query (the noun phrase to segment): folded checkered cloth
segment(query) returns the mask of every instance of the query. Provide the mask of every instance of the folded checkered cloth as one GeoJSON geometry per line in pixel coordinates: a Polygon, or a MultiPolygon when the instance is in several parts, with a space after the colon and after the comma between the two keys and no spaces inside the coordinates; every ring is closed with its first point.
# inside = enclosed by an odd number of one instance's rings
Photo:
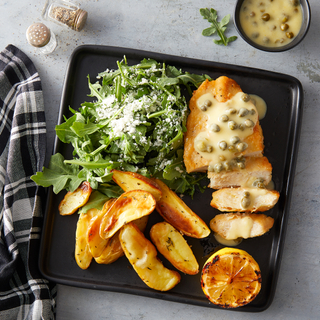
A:
{"type": "Polygon", "coordinates": [[[29,177],[42,169],[45,155],[46,137],[46,126],[44,110],[42,89],[39,75],[32,62],[26,55],[13,45],[9,45],[0,54],[0,211],[0,320],[37,319],[54,319],[56,287],[43,278],[38,269],[38,259],[44,197],[43,189],[39,188],[29,177]]]}

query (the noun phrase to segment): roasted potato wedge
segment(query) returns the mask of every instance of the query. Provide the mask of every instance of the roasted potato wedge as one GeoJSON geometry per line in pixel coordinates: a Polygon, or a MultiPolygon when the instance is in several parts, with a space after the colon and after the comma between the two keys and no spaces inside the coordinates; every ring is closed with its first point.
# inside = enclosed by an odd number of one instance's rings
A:
{"type": "Polygon", "coordinates": [[[98,213],[91,221],[87,231],[87,243],[88,241],[90,251],[93,257],[99,257],[108,244],[108,239],[103,239],[101,238],[99,233],[101,221],[103,217],[108,211],[116,200],[117,199],[113,198],[105,202],[103,207],[98,213]]]}
{"type": "Polygon", "coordinates": [[[94,258],[97,263],[100,264],[110,264],[117,260],[124,255],[124,253],[120,242],[119,237],[120,230],[118,230],[110,239],[104,240],[108,242],[107,243],[106,247],[105,247],[100,256],[94,258]]]}
{"type": "Polygon", "coordinates": [[[206,237],[210,234],[210,230],[204,221],[185,204],[177,194],[173,191],[164,183],[158,179],[155,179],[156,182],[160,187],[162,191],[162,198],[156,203],[156,208],[159,213],[163,218],[177,229],[186,235],[195,238],[202,238],[206,237]]]}
{"type": "Polygon", "coordinates": [[[181,233],[170,224],[166,222],[160,222],[154,225],[153,225],[150,231],[150,236],[152,241],[155,245],[159,252],[176,268],[185,274],[194,275],[199,272],[199,266],[197,261],[190,247],[187,242],[184,238],[181,233]]]}
{"type": "MultiPolygon", "coordinates": [[[[103,251],[100,256],[95,258],[95,261],[100,264],[108,264],[112,263],[124,255],[124,253],[120,242],[119,237],[120,230],[110,238],[107,244],[107,245],[103,251]]],[[[145,216],[137,220],[132,221],[132,223],[135,223],[142,232],[145,230],[149,217],[150,216],[145,216]]]]}
{"type": "Polygon", "coordinates": [[[79,208],[86,204],[91,194],[92,190],[92,189],[89,182],[85,181],[74,191],[72,192],[67,192],[67,193],[64,197],[64,198],[60,203],[58,207],[60,215],[70,215],[77,211],[79,208]]]}
{"type": "Polygon", "coordinates": [[[81,269],[86,269],[89,267],[93,257],[90,251],[89,246],[87,240],[87,232],[89,225],[91,221],[100,211],[96,209],[91,209],[85,213],[81,213],[78,220],[76,230],[75,254],[75,258],[78,265],[81,269]]]}
{"type": "Polygon", "coordinates": [[[156,182],[140,174],[132,172],[127,172],[116,170],[115,169],[111,171],[113,174],[113,179],[125,192],[133,190],[142,190],[150,192],[155,198],[157,202],[158,201],[159,201],[162,195],[161,189],[159,187],[156,182]]]}
{"type": "Polygon", "coordinates": [[[176,271],[167,269],[157,257],[157,251],[153,244],[149,241],[134,223],[129,223],[120,230],[119,238],[125,254],[134,269],[147,286],[156,290],[163,291],[167,291],[171,289],[179,283],[181,279],[180,274],[176,271]]]}
{"type": "Polygon", "coordinates": [[[140,190],[134,190],[123,193],[112,206],[102,219],[100,227],[100,237],[104,239],[110,238],[125,224],[138,219],[142,217],[150,214],[155,209],[156,203],[154,196],[150,193],[146,191],[140,190]]]}

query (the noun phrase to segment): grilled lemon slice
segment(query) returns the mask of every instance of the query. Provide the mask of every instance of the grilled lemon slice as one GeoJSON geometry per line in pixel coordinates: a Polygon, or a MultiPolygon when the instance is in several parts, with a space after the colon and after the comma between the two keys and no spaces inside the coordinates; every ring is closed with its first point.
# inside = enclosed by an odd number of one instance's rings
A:
{"type": "Polygon", "coordinates": [[[201,276],[201,286],[203,291],[209,300],[216,305],[226,308],[235,308],[245,305],[254,300],[260,291],[261,287],[261,272],[258,263],[246,251],[234,248],[223,248],[212,255],[206,262],[203,268],[201,276]]]}

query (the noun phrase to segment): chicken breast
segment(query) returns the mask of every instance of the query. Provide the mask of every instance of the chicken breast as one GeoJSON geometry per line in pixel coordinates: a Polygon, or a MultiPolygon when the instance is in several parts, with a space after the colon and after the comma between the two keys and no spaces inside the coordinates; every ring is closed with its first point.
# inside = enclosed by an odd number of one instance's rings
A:
{"type": "Polygon", "coordinates": [[[208,172],[208,177],[210,180],[209,188],[218,189],[232,187],[239,187],[252,186],[257,180],[261,180],[265,185],[269,184],[272,178],[272,166],[266,157],[250,157],[244,159],[245,169],[236,168],[231,171],[223,171],[219,173],[213,172],[208,172]]]}
{"type": "Polygon", "coordinates": [[[225,157],[230,157],[231,153],[235,157],[241,155],[248,157],[261,157],[264,148],[262,131],[254,104],[250,100],[244,101],[242,91],[239,85],[233,80],[224,76],[222,76],[217,79],[211,81],[207,80],[203,82],[199,88],[194,92],[189,104],[190,113],[187,120],[187,131],[184,138],[184,162],[188,172],[206,171],[209,165],[213,162],[212,157],[220,150],[216,141],[211,141],[215,138],[225,142],[228,149],[225,153],[225,157]],[[208,152],[201,152],[197,145],[199,139],[202,139],[201,144],[205,139],[212,151],[208,152]],[[229,143],[230,134],[232,138],[241,137],[236,143],[229,143]],[[213,106],[207,108],[201,105],[203,100],[213,106]],[[243,150],[235,146],[237,142],[246,146],[243,150]],[[217,133],[212,133],[212,127],[220,129],[217,133]],[[232,130],[222,126],[230,126],[233,125],[232,130]],[[257,119],[253,122],[249,117],[257,119]],[[219,112],[214,114],[215,110],[219,110],[219,112]],[[221,120],[221,115],[225,118],[221,120]],[[231,147],[235,149],[231,152],[231,147]]]}
{"type": "Polygon", "coordinates": [[[274,222],[273,218],[264,214],[244,213],[226,213],[216,215],[210,222],[210,227],[214,232],[218,234],[225,239],[230,240],[234,240],[238,238],[250,238],[260,236],[269,231],[273,226],[274,222]]]}
{"type": "Polygon", "coordinates": [[[211,201],[210,205],[215,208],[223,212],[247,212],[266,211],[272,208],[277,202],[279,198],[279,192],[262,188],[244,188],[241,187],[237,188],[224,188],[217,191],[213,192],[211,201]]]}

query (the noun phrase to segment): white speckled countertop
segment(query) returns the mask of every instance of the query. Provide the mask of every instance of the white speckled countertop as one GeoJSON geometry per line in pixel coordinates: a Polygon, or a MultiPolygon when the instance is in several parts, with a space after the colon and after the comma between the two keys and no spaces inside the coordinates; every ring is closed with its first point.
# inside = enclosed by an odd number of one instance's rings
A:
{"type": "MultiPolygon", "coordinates": [[[[320,140],[320,44],[319,40],[320,4],[319,0],[309,0],[313,17],[309,33],[300,45],[291,51],[280,53],[266,53],[252,48],[240,38],[226,47],[215,45],[210,38],[203,37],[200,32],[209,25],[199,14],[199,9],[205,7],[215,7],[220,17],[233,12],[235,0],[206,1],[174,0],[119,0],[115,1],[101,0],[82,0],[82,6],[89,14],[87,23],[83,31],[79,32],[64,29],[52,23],[47,23],[57,36],[59,46],[52,54],[45,56],[39,54],[26,42],[25,31],[32,22],[41,21],[41,13],[45,0],[34,1],[17,0],[13,1],[0,0],[0,51],[9,44],[13,44],[25,52],[33,61],[40,74],[44,92],[48,137],[47,154],[50,155],[53,146],[55,125],[57,121],[64,77],[68,60],[75,47],[84,44],[97,44],[132,48],[193,58],[253,67],[289,74],[300,80],[304,89],[304,110],[299,151],[292,196],[291,208],[277,289],[273,303],[265,312],[254,314],[213,309],[118,293],[90,290],[58,285],[57,312],[57,320],[144,319],[152,320],[165,319],[238,319],[319,319],[320,307],[319,301],[320,291],[320,217],[319,211],[320,175],[320,148],[318,144],[320,140]]],[[[228,35],[236,34],[236,30],[231,22],[228,35]]]]}

